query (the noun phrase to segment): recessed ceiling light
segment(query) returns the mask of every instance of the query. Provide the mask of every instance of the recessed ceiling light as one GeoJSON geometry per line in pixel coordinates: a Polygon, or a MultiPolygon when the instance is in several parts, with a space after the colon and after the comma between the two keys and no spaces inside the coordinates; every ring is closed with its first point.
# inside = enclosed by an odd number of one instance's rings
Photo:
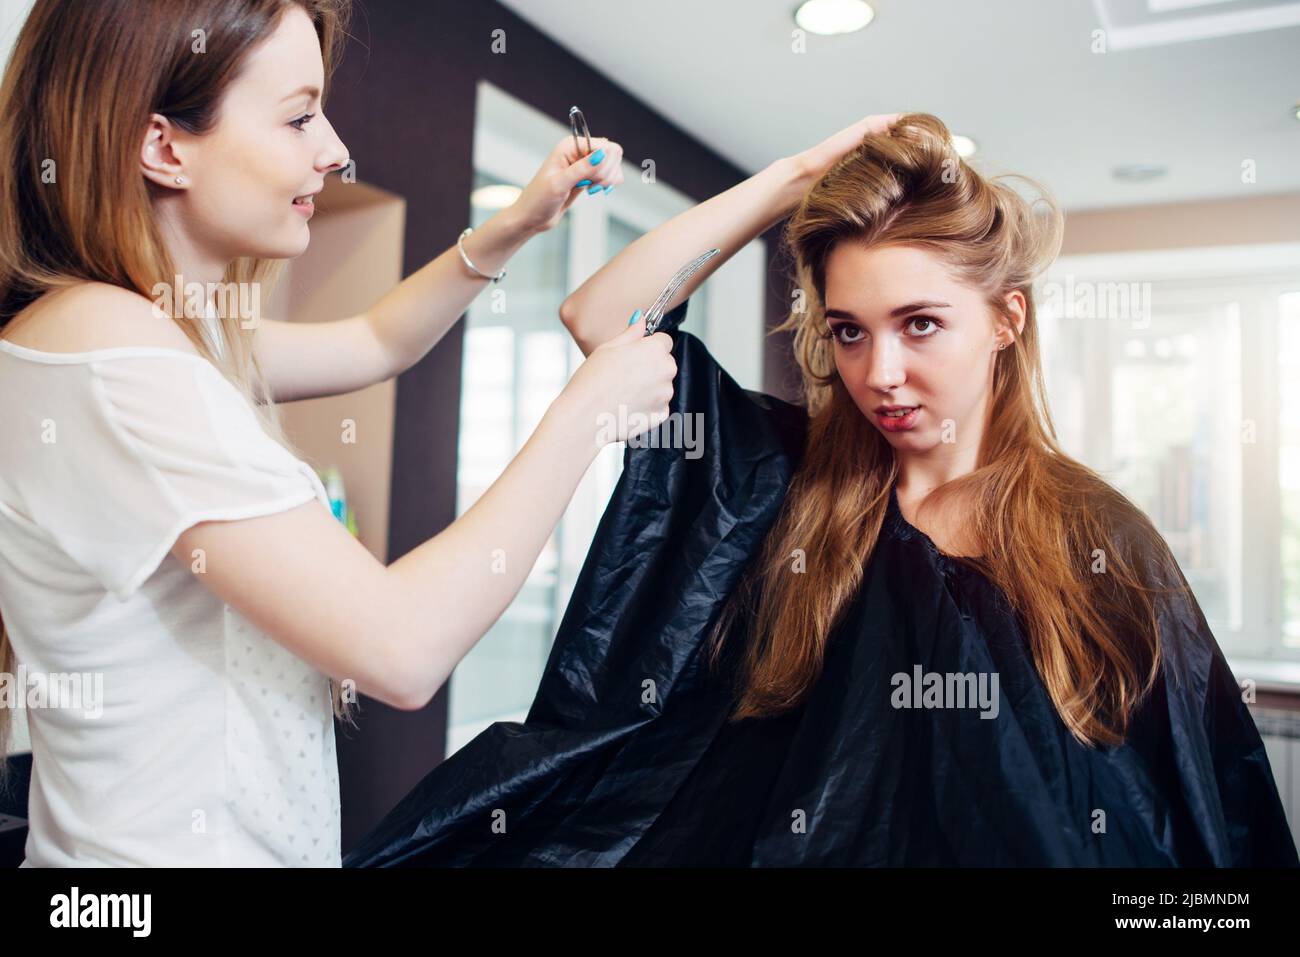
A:
{"type": "Polygon", "coordinates": [[[976,152],[978,148],[974,140],[967,136],[956,134],[951,134],[950,139],[954,149],[960,157],[967,158],[971,156],[976,152]]]}
{"type": "Polygon", "coordinates": [[[1168,173],[1167,167],[1161,165],[1136,163],[1118,166],[1112,170],[1113,177],[1119,180],[1127,182],[1145,182],[1162,177],[1168,173]]]}
{"type": "Polygon", "coordinates": [[[506,208],[514,203],[523,191],[517,186],[501,184],[482,186],[471,193],[471,202],[474,207],[497,210],[506,208]]]}
{"type": "Polygon", "coordinates": [[[836,35],[854,32],[865,28],[874,18],[874,9],[864,0],[807,0],[799,6],[794,15],[795,22],[800,28],[819,35],[836,35]]]}

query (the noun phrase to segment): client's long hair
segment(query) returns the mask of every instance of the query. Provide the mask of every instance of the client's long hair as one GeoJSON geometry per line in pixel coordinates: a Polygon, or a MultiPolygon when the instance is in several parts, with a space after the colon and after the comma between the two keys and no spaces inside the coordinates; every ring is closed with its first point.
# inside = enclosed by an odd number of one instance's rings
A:
{"type": "Polygon", "coordinates": [[[824,313],[825,267],[832,248],[845,240],[870,247],[905,244],[929,250],[944,260],[961,280],[984,294],[992,315],[1014,335],[1013,346],[996,353],[988,421],[974,471],[935,489],[925,503],[970,502],[971,529],[981,557],[957,559],[975,567],[1001,590],[1024,626],[1033,661],[1064,724],[1083,745],[1122,743],[1133,711],[1155,681],[1161,656],[1155,608],[1147,565],[1151,548],[1168,550],[1147,517],[1096,473],[1064,453],[1058,444],[1043,385],[1032,283],[1058,256],[1064,216],[1049,195],[1032,180],[1047,208],[1044,216],[998,177],[984,178],[954,153],[945,124],[929,114],[906,114],[887,131],[867,136],[808,191],[785,228],[802,301],[775,331],[792,330],[810,417],[805,453],[762,552],[731,596],[709,641],[709,660],[717,667],[722,644],[742,609],[754,613],[731,720],[777,714],[799,705],[821,672],[830,634],[859,587],[880,532],[898,467],[894,449],[859,410],[837,373],[824,313]],[[1023,331],[1017,334],[1004,298],[1018,289],[1027,301],[1023,331]],[[1119,536],[1120,526],[1137,530],[1141,551],[1119,536]],[[792,571],[796,549],[804,556],[803,574],[792,571]],[[1104,573],[1096,573],[1097,548],[1104,550],[1104,573]]]}

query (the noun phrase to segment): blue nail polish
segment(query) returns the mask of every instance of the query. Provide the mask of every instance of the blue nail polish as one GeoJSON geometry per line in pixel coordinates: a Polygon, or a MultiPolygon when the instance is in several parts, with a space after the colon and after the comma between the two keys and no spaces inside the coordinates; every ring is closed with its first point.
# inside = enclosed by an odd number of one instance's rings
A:
{"type": "Polygon", "coordinates": [[[585,179],[576,184],[575,188],[578,188],[586,186],[590,186],[593,182],[589,179],[585,179]]]}
{"type": "Polygon", "coordinates": [[[606,194],[611,193],[614,187],[615,186],[611,185],[606,187],[605,186],[604,193],[606,194]]]}
{"type": "Polygon", "coordinates": [[[588,188],[587,193],[590,195],[602,191],[602,187],[599,185],[593,185],[588,188]]]}
{"type": "Polygon", "coordinates": [[[641,310],[637,309],[634,313],[629,321],[628,325],[630,326],[636,323],[641,315],[641,310]]]}
{"type": "Polygon", "coordinates": [[[599,165],[605,157],[605,153],[603,149],[599,149],[588,158],[592,166],[599,165]]]}

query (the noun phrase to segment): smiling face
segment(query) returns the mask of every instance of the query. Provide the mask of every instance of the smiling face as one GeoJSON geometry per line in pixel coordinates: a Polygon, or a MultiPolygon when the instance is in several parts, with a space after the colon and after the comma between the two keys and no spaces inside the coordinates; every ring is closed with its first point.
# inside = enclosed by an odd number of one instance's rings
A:
{"type": "MultiPolygon", "coordinates": [[[[951,452],[977,450],[983,430],[998,344],[1012,341],[1009,331],[996,329],[991,311],[982,293],[955,280],[939,257],[919,247],[889,246],[870,248],[848,241],[838,243],[828,256],[825,273],[826,320],[834,339],[833,351],[839,375],[858,408],[901,455],[922,455],[941,448],[951,452]],[[912,407],[914,411],[900,417],[887,417],[882,408],[890,406],[912,407]]],[[[1023,297],[1018,291],[1007,297],[1019,324],[1023,325],[1023,297]]]]}
{"type": "Polygon", "coordinates": [[[327,173],[347,165],[348,152],[319,107],[324,71],[319,40],[309,15],[295,5],[284,14],[273,34],[250,52],[238,77],[228,87],[222,99],[217,126],[205,136],[191,136],[174,127],[170,129],[190,187],[184,191],[185,207],[182,218],[197,244],[226,257],[290,258],[302,254],[309,242],[310,203],[295,203],[295,198],[320,191],[327,173]]]}

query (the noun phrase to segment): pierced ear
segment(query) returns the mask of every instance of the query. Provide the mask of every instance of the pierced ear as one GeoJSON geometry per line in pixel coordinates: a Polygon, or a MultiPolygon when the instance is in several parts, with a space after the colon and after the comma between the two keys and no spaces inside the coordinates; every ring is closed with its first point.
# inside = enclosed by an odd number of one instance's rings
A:
{"type": "MultiPolygon", "coordinates": [[[[1017,318],[1014,305],[1008,299],[1008,308],[1012,310],[1012,315],[1008,317],[1004,316],[999,318],[994,332],[993,349],[995,354],[1015,345],[1015,337],[1012,332],[1011,321],[1017,318]]],[[[1019,322],[1023,327],[1023,316],[1019,322]]]]}
{"type": "Polygon", "coordinates": [[[185,183],[184,166],[176,152],[174,143],[175,127],[161,114],[153,113],[150,117],[140,152],[141,171],[148,179],[163,187],[174,188],[185,183]]]}

